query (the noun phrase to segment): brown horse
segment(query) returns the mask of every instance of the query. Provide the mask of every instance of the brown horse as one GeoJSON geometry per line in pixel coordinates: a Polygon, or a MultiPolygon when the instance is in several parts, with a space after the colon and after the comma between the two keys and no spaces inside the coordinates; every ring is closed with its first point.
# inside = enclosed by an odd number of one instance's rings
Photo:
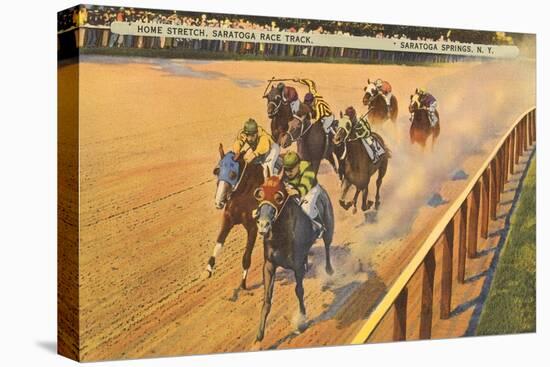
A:
{"type": "Polygon", "coordinates": [[[388,161],[392,154],[379,134],[371,132],[373,138],[377,139],[384,149],[386,153],[374,164],[365,148],[361,139],[357,137],[350,121],[345,115],[339,122],[334,139],[334,143],[338,148],[336,154],[339,155],[340,163],[343,168],[342,193],[339,202],[342,207],[347,211],[353,205],[353,212],[357,212],[357,202],[359,193],[363,192],[361,208],[365,213],[372,205],[372,201],[368,201],[368,187],[372,176],[377,172],[375,204],[375,209],[378,210],[381,204],[380,197],[380,190],[388,165],[388,161]],[[356,187],[356,191],[352,202],[346,202],[345,198],[352,185],[356,187]]]}
{"type": "Polygon", "coordinates": [[[369,111],[367,114],[368,121],[374,124],[382,123],[389,119],[395,123],[398,115],[398,103],[396,98],[393,94],[390,99],[391,111],[388,116],[388,109],[386,101],[384,97],[378,90],[374,84],[368,79],[368,84],[364,89],[365,93],[363,97],[363,105],[367,106],[369,111]]]}
{"type": "Polygon", "coordinates": [[[302,102],[296,118],[292,113],[290,104],[283,102],[281,92],[276,88],[272,86],[268,93],[263,97],[267,99],[267,115],[272,119],[271,124],[272,137],[284,148],[290,146],[293,142],[297,142],[297,151],[301,158],[311,163],[313,170],[317,173],[322,159],[326,159],[337,172],[335,160],[333,154],[333,144],[328,132],[326,134],[320,122],[312,122],[308,117],[311,111],[310,107],[302,102]]]}
{"type": "Polygon", "coordinates": [[[424,108],[420,106],[420,102],[418,94],[415,94],[410,97],[411,101],[409,105],[409,111],[411,114],[410,138],[411,144],[418,143],[423,149],[426,145],[427,140],[431,135],[432,139],[432,149],[436,140],[440,133],[440,123],[439,114],[437,110],[435,112],[438,120],[434,127],[430,122],[428,111],[424,108]]]}
{"type": "MultiPolygon", "coordinates": [[[[263,339],[267,317],[270,311],[276,271],[278,267],[289,269],[294,272],[296,284],[295,292],[299,302],[300,315],[305,321],[306,311],[304,301],[303,279],[307,270],[307,258],[310,249],[317,239],[317,232],[314,228],[312,221],[300,206],[295,197],[289,197],[282,179],[282,173],[278,176],[271,176],[266,181],[256,192],[256,197],[259,203],[258,208],[255,213],[259,231],[264,240],[264,265],[263,270],[264,298],[259,329],[255,340],[259,341],[263,339]]],[[[326,259],[325,270],[330,276],[334,273],[330,260],[330,248],[334,233],[334,215],[332,205],[329,197],[325,190],[320,187],[320,192],[317,200],[318,218],[325,228],[322,237],[324,242],[326,259]]]]}
{"type": "Polygon", "coordinates": [[[253,192],[264,182],[263,170],[261,165],[252,163],[246,164],[242,158],[242,154],[236,155],[232,152],[224,153],[222,143],[219,147],[220,160],[213,173],[217,176],[217,188],[215,198],[215,205],[217,209],[223,209],[222,227],[219,233],[213,254],[209,259],[206,271],[210,278],[214,269],[216,257],[220,252],[229,233],[235,225],[243,225],[247,233],[246,248],[242,260],[243,273],[241,287],[246,290],[246,281],[251,262],[251,256],[257,234],[257,226],[251,212],[258,206],[253,192]]]}

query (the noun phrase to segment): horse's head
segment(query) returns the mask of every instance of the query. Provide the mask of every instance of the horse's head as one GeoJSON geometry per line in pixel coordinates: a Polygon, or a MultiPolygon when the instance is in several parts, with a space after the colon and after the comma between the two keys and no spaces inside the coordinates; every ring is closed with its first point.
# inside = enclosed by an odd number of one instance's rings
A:
{"type": "Polygon", "coordinates": [[[367,84],[368,85],[364,87],[364,91],[365,93],[363,97],[363,105],[368,106],[373,96],[374,97],[377,93],[377,89],[375,83],[370,81],[370,79],[368,79],[367,84]]]}
{"type": "MultiPolygon", "coordinates": [[[[301,137],[304,131],[304,121],[303,119],[301,120],[297,118],[293,118],[290,122],[289,120],[288,129],[286,133],[288,136],[289,143],[287,144],[289,145],[294,141],[295,141],[301,137]]],[[[286,148],[288,146],[282,145],[286,148]]]]}
{"type": "Polygon", "coordinates": [[[275,117],[278,113],[283,103],[283,90],[279,88],[275,88],[274,86],[271,86],[271,89],[262,97],[267,99],[267,113],[269,118],[275,117]]]}
{"type": "Polygon", "coordinates": [[[238,182],[241,173],[240,156],[236,156],[235,153],[231,152],[224,153],[222,144],[219,145],[220,160],[218,164],[214,169],[213,173],[217,178],[217,187],[215,197],[215,205],[217,209],[222,209],[230,198],[231,194],[238,182]]]}
{"type": "Polygon", "coordinates": [[[348,138],[351,132],[352,128],[352,123],[350,117],[346,115],[341,114],[341,118],[339,119],[333,139],[333,143],[338,146],[345,142],[348,138]]]}
{"type": "Polygon", "coordinates": [[[411,95],[410,97],[409,112],[412,113],[413,113],[420,108],[420,96],[417,90],[416,92],[415,90],[415,94],[411,95]]]}
{"type": "Polygon", "coordinates": [[[288,194],[282,180],[282,171],[281,174],[267,178],[265,182],[256,190],[254,194],[259,203],[258,208],[254,213],[255,220],[256,218],[259,233],[264,236],[270,236],[273,224],[281,211],[288,197],[288,194]]]}

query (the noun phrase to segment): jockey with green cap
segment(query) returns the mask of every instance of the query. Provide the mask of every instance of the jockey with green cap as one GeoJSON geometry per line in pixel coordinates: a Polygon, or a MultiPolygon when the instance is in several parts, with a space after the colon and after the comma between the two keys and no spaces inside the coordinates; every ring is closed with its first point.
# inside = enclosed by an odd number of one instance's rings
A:
{"type": "Polygon", "coordinates": [[[278,144],[276,144],[270,134],[260,127],[254,119],[250,118],[244,124],[243,128],[239,133],[233,147],[233,151],[237,157],[241,152],[245,152],[243,158],[247,164],[257,159],[260,162],[264,170],[264,177],[275,174],[278,172],[276,164],[280,153],[280,148],[278,144]]]}
{"type": "Polygon", "coordinates": [[[317,206],[317,202],[321,189],[316,177],[316,173],[312,168],[310,163],[301,159],[299,155],[293,151],[289,151],[284,155],[283,160],[284,174],[283,179],[287,188],[287,192],[289,196],[294,196],[300,199],[301,207],[305,213],[312,221],[314,228],[319,238],[323,235],[324,229],[319,216],[319,212],[317,206]]]}

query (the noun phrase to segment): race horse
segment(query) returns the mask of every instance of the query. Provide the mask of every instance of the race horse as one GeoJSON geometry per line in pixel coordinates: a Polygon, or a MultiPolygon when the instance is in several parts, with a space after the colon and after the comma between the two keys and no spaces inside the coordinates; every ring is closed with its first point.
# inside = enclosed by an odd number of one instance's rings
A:
{"type": "Polygon", "coordinates": [[[268,93],[263,96],[267,99],[267,113],[269,118],[271,118],[271,130],[273,138],[284,148],[290,146],[293,142],[297,142],[297,151],[301,158],[311,163],[313,169],[317,174],[322,158],[326,159],[337,172],[333,151],[332,140],[328,132],[326,134],[321,122],[312,122],[308,117],[311,111],[310,107],[307,104],[301,103],[300,108],[297,114],[299,117],[293,116],[289,103],[284,102],[280,90],[272,86],[268,93]]]}
{"type": "Polygon", "coordinates": [[[370,123],[375,124],[382,123],[389,119],[395,123],[398,115],[398,103],[396,98],[393,94],[390,99],[391,111],[388,116],[388,109],[386,101],[383,95],[378,90],[373,82],[368,79],[366,88],[364,87],[363,105],[368,107],[367,119],[370,123]]]}
{"type": "MultiPolygon", "coordinates": [[[[295,196],[289,196],[283,183],[281,175],[272,176],[256,191],[255,195],[258,202],[258,208],[255,212],[259,233],[263,236],[264,246],[264,265],[263,270],[264,300],[261,312],[261,318],[256,340],[261,341],[264,336],[266,321],[271,307],[276,271],[278,267],[293,270],[295,277],[295,292],[298,299],[301,318],[305,321],[306,313],[304,297],[303,279],[307,270],[307,262],[308,252],[317,239],[317,235],[311,220],[301,207],[295,196]]],[[[327,274],[332,275],[333,269],[330,260],[330,247],[334,233],[334,213],[329,197],[325,190],[321,188],[321,192],[318,197],[317,205],[320,220],[325,228],[322,237],[324,242],[326,261],[325,270],[327,274]]]]}
{"type": "Polygon", "coordinates": [[[375,204],[375,209],[378,210],[381,204],[380,197],[380,189],[387,170],[389,158],[391,157],[391,152],[383,140],[381,136],[371,131],[373,138],[378,140],[385,152],[375,164],[368,154],[362,140],[356,135],[349,118],[341,118],[339,122],[334,138],[334,143],[337,148],[336,153],[343,169],[342,192],[339,202],[342,207],[347,211],[353,205],[353,212],[357,212],[357,202],[359,194],[363,192],[361,208],[363,212],[367,211],[372,205],[372,201],[368,201],[368,187],[372,176],[377,172],[375,204]],[[355,186],[356,190],[352,201],[348,203],[345,199],[348,192],[352,185],[355,186]]]}
{"type": "Polygon", "coordinates": [[[420,98],[419,94],[415,94],[410,97],[409,111],[411,114],[410,138],[411,144],[418,143],[423,148],[424,148],[429,137],[432,136],[432,149],[436,140],[440,133],[440,123],[439,114],[437,110],[434,112],[438,120],[434,127],[430,122],[429,115],[427,110],[425,107],[421,107],[420,98]]]}
{"type": "Polygon", "coordinates": [[[252,215],[252,211],[258,206],[253,192],[264,182],[263,169],[261,165],[252,163],[246,164],[242,158],[242,154],[236,155],[232,152],[224,153],[222,143],[219,147],[220,160],[213,173],[217,178],[217,188],[215,196],[215,205],[217,209],[223,209],[222,227],[218,235],[213,254],[209,259],[207,268],[208,276],[212,275],[214,269],[216,258],[222,248],[227,237],[233,227],[240,224],[244,227],[247,233],[247,239],[245,251],[242,260],[243,274],[240,288],[246,289],[246,281],[251,262],[251,255],[254,247],[257,234],[257,227],[256,222],[252,215]]]}

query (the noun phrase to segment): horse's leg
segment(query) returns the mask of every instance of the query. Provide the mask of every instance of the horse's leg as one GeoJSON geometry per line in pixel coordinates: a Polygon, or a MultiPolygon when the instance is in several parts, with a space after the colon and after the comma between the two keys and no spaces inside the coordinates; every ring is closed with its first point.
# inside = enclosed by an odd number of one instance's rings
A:
{"type": "Polygon", "coordinates": [[[212,254],[209,259],[208,264],[206,270],[208,273],[208,277],[210,277],[214,270],[216,258],[219,254],[229,233],[233,226],[232,222],[228,214],[224,212],[224,219],[223,217],[222,227],[217,238],[217,242],[215,246],[212,254]]]}
{"type": "Polygon", "coordinates": [[[360,191],[361,192],[356,186],[356,191],[354,195],[353,201],[353,209],[352,211],[354,215],[357,211],[357,202],[360,191]]]}
{"type": "Polygon", "coordinates": [[[371,208],[372,202],[370,203],[367,202],[368,196],[368,188],[370,181],[369,171],[368,173],[367,171],[367,176],[365,188],[362,192],[363,192],[363,201],[361,210],[364,212],[371,208]]]}
{"type": "Polygon", "coordinates": [[[331,236],[333,235],[329,234],[329,230],[328,230],[324,232],[323,239],[325,248],[326,264],[325,268],[326,272],[328,275],[332,275],[334,272],[331,262],[330,257],[330,248],[332,240],[331,236]]]}
{"type": "Polygon", "coordinates": [[[376,188],[375,205],[375,209],[378,210],[380,206],[380,188],[384,177],[386,173],[388,164],[388,159],[383,157],[383,161],[382,161],[378,171],[378,174],[376,182],[376,188]]]}
{"type": "Polygon", "coordinates": [[[346,210],[348,210],[351,206],[351,202],[346,202],[345,199],[346,196],[349,191],[351,184],[348,180],[344,178],[342,182],[342,191],[341,196],[339,202],[342,207],[346,210]]]}
{"type": "Polygon", "coordinates": [[[298,328],[301,332],[303,329],[303,325],[306,318],[306,312],[304,300],[304,295],[303,280],[304,276],[303,267],[298,267],[299,271],[295,271],[295,279],[296,283],[295,288],[295,292],[298,299],[300,311],[301,318],[299,326],[298,324],[298,328]]]}
{"type": "Polygon", "coordinates": [[[258,332],[256,338],[257,342],[263,340],[265,328],[267,317],[270,311],[273,291],[275,278],[276,265],[270,261],[266,259],[264,263],[263,273],[264,291],[264,302],[262,307],[260,324],[258,332]]]}
{"type": "Polygon", "coordinates": [[[244,225],[246,229],[247,233],[247,242],[245,251],[242,260],[243,272],[241,286],[242,289],[246,289],[246,281],[248,272],[251,265],[251,257],[257,235],[257,225],[252,221],[248,222],[244,225]]]}

